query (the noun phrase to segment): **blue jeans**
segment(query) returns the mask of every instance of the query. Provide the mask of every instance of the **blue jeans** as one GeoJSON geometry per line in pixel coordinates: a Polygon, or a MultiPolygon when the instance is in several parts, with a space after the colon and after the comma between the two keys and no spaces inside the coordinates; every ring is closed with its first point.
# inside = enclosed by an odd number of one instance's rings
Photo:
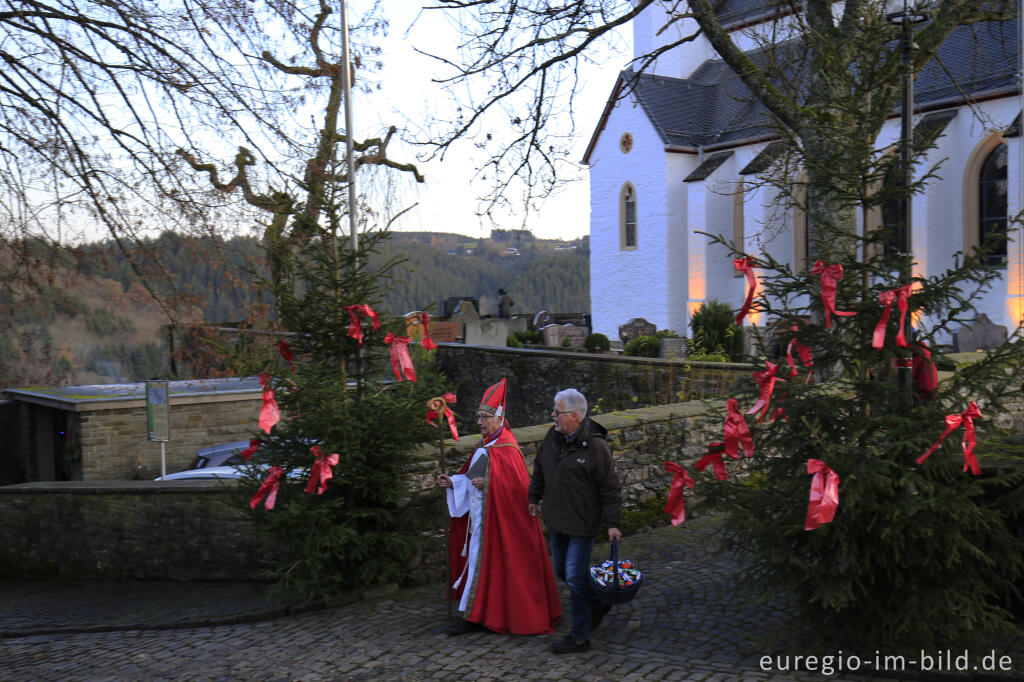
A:
{"type": "Polygon", "coordinates": [[[590,638],[591,619],[592,611],[596,608],[600,608],[601,603],[593,598],[589,579],[591,555],[594,543],[594,537],[571,536],[551,531],[550,540],[555,574],[558,578],[567,583],[570,589],[570,600],[572,623],[570,635],[576,638],[586,640],[590,638]]]}

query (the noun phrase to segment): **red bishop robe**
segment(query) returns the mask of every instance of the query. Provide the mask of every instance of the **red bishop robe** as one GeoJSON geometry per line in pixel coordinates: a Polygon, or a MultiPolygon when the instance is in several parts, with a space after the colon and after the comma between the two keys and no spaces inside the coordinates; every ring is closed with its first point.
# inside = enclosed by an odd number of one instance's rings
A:
{"type": "MultiPolygon", "coordinates": [[[[560,617],[561,606],[553,571],[539,519],[530,516],[528,510],[529,478],[519,446],[509,429],[504,428],[487,448],[489,460],[485,479],[483,540],[474,579],[470,585],[461,584],[452,590],[451,598],[459,604],[465,590],[471,590],[465,618],[495,632],[521,635],[551,634],[560,617]]],[[[466,542],[469,513],[450,519],[450,557],[452,579],[463,574],[467,558],[461,555],[466,542]]],[[[472,460],[471,455],[457,473],[465,474],[472,460]]]]}

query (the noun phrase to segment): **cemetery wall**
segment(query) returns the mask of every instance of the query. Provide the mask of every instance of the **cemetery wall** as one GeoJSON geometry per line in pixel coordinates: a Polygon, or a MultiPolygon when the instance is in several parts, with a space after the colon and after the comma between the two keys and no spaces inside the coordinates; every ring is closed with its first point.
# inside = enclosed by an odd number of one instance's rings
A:
{"type": "MultiPolygon", "coordinates": [[[[264,555],[244,498],[235,483],[211,481],[110,481],[102,482],[40,482],[0,487],[0,576],[99,578],[126,580],[261,580],[274,557],[264,555]]],[[[666,495],[672,478],[662,470],[665,459],[689,466],[705,452],[703,444],[720,432],[722,407],[691,403],[662,406],[596,416],[609,431],[609,439],[623,484],[624,508],[632,509],[648,498],[666,495]]],[[[417,463],[409,469],[407,509],[411,518],[419,519],[428,542],[425,550],[412,561],[411,572],[420,583],[441,579],[444,571],[443,501],[433,482],[441,469],[437,445],[423,445],[417,452],[417,463]]],[[[549,426],[543,425],[514,429],[531,469],[538,446],[549,426]]],[[[464,437],[461,442],[447,442],[447,471],[461,464],[476,445],[476,438],[464,437]]]]}
{"type": "Polygon", "coordinates": [[[578,389],[587,397],[592,413],[601,414],[615,411],[681,402],[697,398],[720,397],[737,390],[741,382],[752,384],[751,375],[755,368],[746,364],[685,362],[685,361],[566,351],[489,347],[458,344],[439,344],[436,360],[440,369],[455,383],[458,401],[453,409],[458,416],[465,417],[472,414],[487,387],[504,377],[508,380],[508,418],[511,425],[549,423],[553,395],[560,390],[571,387],[578,389]]]}

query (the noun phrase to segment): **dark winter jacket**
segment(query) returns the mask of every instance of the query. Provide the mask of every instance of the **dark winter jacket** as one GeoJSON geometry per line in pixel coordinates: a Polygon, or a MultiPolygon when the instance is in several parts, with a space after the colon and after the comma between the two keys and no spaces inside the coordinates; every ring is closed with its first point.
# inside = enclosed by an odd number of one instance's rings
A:
{"type": "Polygon", "coordinates": [[[570,440],[551,427],[538,449],[529,490],[530,504],[542,504],[543,520],[549,530],[568,535],[593,536],[601,532],[602,527],[618,527],[621,519],[621,498],[620,487],[610,449],[606,439],[607,429],[587,417],[570,440]]]}

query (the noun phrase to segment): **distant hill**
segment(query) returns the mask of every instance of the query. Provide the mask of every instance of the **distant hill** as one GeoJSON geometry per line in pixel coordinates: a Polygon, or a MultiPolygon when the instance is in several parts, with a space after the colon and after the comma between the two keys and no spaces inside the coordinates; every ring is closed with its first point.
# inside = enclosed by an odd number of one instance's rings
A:
{"type": "MultiPolygon", "coordinates": [[[[139,381],[164,374],[164,342],[159,332],[167,317],[114,244],[104,242],[85,246],[64,258],[64,265],[51,285],[26,300],[0,291],[0,386],[139,381]]],[[[514,313],[555,312],[589,312],[589,245],[586,239],[569,242],[536,239],[524,231],[495,231],[488,240],[447,233],[395,232],[370,263],[375,266],[394,256],[405,260],[393,273],[383,310],[395,315],[426,308],[437,312],[439,301],[455,295],[478,298],[482,314],[497,314],[497,289],[504,288],[515,301],[514,313]]],[[[139,261],[154,269],[148,274],[158,296],[178,306],[192,305],[196,318],[215,324],[244,320],[262,299],[253,285],[252,271],[259,271],[262,253],[255,238],[197,239],[165,235],[142,246],[147,251],[139,261]]]]}

